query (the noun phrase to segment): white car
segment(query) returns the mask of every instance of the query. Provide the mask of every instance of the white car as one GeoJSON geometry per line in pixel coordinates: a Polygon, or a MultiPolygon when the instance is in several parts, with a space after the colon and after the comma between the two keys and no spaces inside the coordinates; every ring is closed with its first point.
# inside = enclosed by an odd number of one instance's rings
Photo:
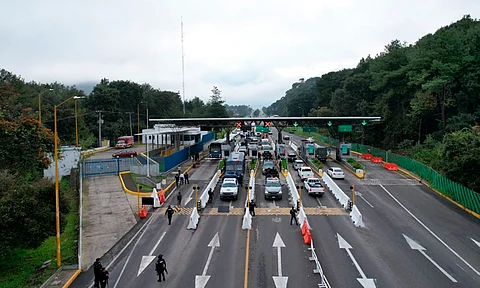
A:
{"type": "Polygon", "coordinates": [[[299,177],[303,180],[309,178],[313,178],[314,176],[314,174],[310,167],[306,166],[305,166],[298,168],[298,173],[299,177]]]}
{"type": "Polygon", "coordinates": [[[342,169],[338,167],[332,167],[327,170],[327,173],[331,178],[336,179],[344,179],[345,177],[344,173],[342,169]]]}
{"type": "MultiPolygon", "coordinates": [[[[303,160],[297,159],[295,161],[294,159],[293,168],[295,170],[297,170],[304,166],[304,164],[303,160]]],[[[295,155],[296,157],[296,154],[295,155]]]]}
{"type": "Polygon", "coordinates": [[[220,199],[223,200],[228,199],[232,199],[237,200],[238,198],[238,186],[239,186],[236,178],[225,178],[221,186],[220,191],[220,199]]]}

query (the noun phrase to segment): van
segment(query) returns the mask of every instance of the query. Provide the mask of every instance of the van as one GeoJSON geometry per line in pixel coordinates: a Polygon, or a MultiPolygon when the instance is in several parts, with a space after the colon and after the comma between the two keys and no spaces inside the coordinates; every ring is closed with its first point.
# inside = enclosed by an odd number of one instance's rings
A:
{"type": "Polygon", "coordinates": [[[297,170],[304,166],[304,164],[303,160],[297,159],[296,161],[295,159],[293,166],[294,170],[297,170]]]}

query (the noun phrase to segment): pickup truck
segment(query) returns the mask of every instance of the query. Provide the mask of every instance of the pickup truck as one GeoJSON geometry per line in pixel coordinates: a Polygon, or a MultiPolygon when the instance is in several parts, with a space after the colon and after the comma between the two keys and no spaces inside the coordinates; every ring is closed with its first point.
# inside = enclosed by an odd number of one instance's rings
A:
{"type": "Polygon", "coordinates": [[[304,187],[309,195],[320,196],[320,198],[324,194],[326,189],[322,185],[319,178],[306,178],[304,182],[304,187]]]}
{"type": "Polygon", "coordinates": [[[298,173],[299,177],[303,180],[309,178],[313,178],[314,176],[313,172],[310,167],[307,166],[303,166],[298,169],[298,173]]]}

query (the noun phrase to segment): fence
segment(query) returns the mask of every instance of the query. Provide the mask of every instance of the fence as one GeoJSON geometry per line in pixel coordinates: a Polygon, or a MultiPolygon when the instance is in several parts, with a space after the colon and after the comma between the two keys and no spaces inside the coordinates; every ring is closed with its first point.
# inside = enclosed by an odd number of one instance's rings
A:
{"type": "Polygon", "coordinates": [[[124,171],[129,171],[131,166],[139,164],[135,158],[116,158],[114,159],[100,159],[88,160],[84,161],[82,171],[83,177],[95,176],[110,175],[118,175],[119,172],[124,171]]]}
{"type": "MultiPolygon", "coordinates": [[[[480,194],[468,188],[445,177],[426,165],[404,156],[377,148],[352,142],[352,150],[361,153],[367,153],[369,148],[371,154],[376,157],[382,157],[384,161],[394,163],[404,169],[412,172],[428,182],[430,186],[464,207],[476,213],[480,213],[480,194]]],[[[333,145],[337,144],[338,140],[323,136],[320,136],[320,141],[333,145]]]]}

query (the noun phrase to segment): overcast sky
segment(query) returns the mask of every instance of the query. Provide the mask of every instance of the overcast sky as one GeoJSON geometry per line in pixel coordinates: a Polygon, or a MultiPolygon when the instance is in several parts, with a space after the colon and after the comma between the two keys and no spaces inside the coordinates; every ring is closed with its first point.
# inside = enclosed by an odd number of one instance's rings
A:
{"type": "Polygon", "coordinates": [[[161,90],[182,91],[181,17],[183,17],[185,66],[185,98],[189,99],[195,96],[207,100],[213,85],[218,86],[228,104],[247,104],[255,107],[267,106],[283,95],[297,79],[319,76],[327,72],[356,66],[360,58],[379,53],[393,38],[412,43],[424,35],[458,20],[467,13],[474,18],[480,17],[480,0],[474,0],[289,0],[184,0],[87,0],[77,1],[55,0],[0,0],[0,67],[22,76],[28,81],[47,82],[57,81],[69,85],[90,81],[97,82],[102,78],[113,80],[130,80],[140,83],[148,83],[161,90]]]}

